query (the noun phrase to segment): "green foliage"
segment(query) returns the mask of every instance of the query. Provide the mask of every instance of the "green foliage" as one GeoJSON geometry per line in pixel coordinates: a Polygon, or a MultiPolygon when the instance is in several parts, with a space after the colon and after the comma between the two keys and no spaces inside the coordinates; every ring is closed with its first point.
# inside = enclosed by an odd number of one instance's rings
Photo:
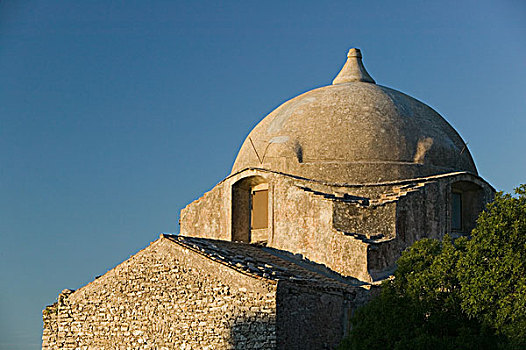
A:
{"type": "Polygon", "coordinates": [[[489,327],[495,328],[498,333],[504,335],[517,344],[522,344],[526,347],[526,185],[522,185],[515,190],[515,198],[509,194],[498,193],[495,199],[479,217],[466,253],[462,258],[459,265],[459,276],[462,286],[461,296],[463,310],[472,317],[476,317],[489,327]]]}
{"type": "Polygon", "coordinates": [[[436,240],[426,239],[416,242],[398,261],[398,267],[395,273],[395,278],[383,284],[380,296],[358,310],[352,321],[351,336],[342,343],[340,349],[497,349],[498,338],[485,330],[478,321],[470,319],[462,311],[460,305],[460,285],[455,273],[457,264],[466,248],[466,239],[459,239],[454,243],[447,235],[442,242],[436,240]]]}
{"type": "Polygon", "coordinates": [[[516,190],[516,197],[498,192],[496,199],[479,218],[471,239],[463,237],[453,241],[448,235],[441,241],[426,239],[417,242],[404,253],[397,263],[398,267],[392,280],[384,282],[379,296],[357,311],[351,321],[352,327],[350,337],[340,344],[341,349],[526,349],[526,187],[524,184],[516,190]]]}

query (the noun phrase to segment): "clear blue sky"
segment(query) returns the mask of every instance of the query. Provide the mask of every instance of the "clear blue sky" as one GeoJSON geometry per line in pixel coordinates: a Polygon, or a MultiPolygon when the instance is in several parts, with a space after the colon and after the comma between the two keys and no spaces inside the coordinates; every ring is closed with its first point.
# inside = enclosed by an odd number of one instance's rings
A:
{"type": "Polygon", "coordinates": [[[526,179],[526,2],[522,1],[233,1],[6,1],[0,1],[0,349],[40,349],[41,311],[64,288],[75,289],[93,280],[158,237],[158,233],[177,231],[179,210],[227,175],[241,143],[252,127],[280,103],[312,88],[329,84],[344,63],[347,50],[352,46],[361,47],[367,69],[377,83],[403,91],[431,105],[445,117],[467,141],[481,175],[499,190],[509,191],[526,179]]]}

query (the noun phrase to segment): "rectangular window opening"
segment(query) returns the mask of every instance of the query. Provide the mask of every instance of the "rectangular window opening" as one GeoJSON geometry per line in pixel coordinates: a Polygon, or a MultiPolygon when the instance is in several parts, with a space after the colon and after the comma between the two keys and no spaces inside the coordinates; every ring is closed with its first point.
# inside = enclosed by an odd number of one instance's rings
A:
{"type": "Polygon", "coordinates": [[[462,231],[462,194],[457,192],[453,192],[451,198],[452,196],[452,200],[451,211],[452,209],[451,224],[452,230],[458,231],[462,231]]]}
{"type": "Polygon", "coordinates": [[[252,202],[251,229],[261,229],[268,228],[268,189],[263,190],[258,190],[252,191],[252,202]]]}

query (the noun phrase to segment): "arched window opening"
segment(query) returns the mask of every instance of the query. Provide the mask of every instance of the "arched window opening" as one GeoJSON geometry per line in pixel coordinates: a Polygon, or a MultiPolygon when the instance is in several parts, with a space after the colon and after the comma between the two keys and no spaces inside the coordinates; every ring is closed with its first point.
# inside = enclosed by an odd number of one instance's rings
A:
{"type": "Polygon", "coordinates": [[[466,181],[459,181],[451,185],[450,215],[451,221],[451,231],[455,233],[465,234],[469,234],[475,226],[477,217],[483,209],[484,204],[482,187],[474,183],[466,181]]]}
{"type": "Polygon", "coordinates": [[[269,203],[268,184],[264,178],[259,176],[250,177],[242,179],[235,183],[232,188],[232,241],[251,243],[260,243],[265,244],[268,240],[269,218],[269,203]]]}

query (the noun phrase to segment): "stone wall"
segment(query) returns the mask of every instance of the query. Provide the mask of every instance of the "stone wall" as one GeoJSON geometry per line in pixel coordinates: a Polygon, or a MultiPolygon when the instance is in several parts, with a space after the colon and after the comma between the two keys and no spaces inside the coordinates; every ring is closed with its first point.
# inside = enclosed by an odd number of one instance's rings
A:
{"type": "Polygon", "coordinates": [[[74,292],[66,291],[59,296],[58,302],[43,310],[44,326],[42,349],[241,349],[274,348],[276,343],[276,282],[241,274],[225,265],[215,262],[165,239],[161,238],[128,260],[86,286],[74,292]]]}
{"type": "Polygon", "coordinates": [[[366,255],[367,245],[361,241],[338,232],[334,227],[333,221],[334,203],[302,190],[298,185],[312,185],[309,181],[292,178],[278,174],[250,170],[241,174],[228,178],[217,185],[214,189],[198,200],[191,203],[181,212],[180,225],[182,235],[206,238],[231,240],[233,215],[231,194],[227,195],[235,183],[247,177],[263,176],[271,189],[269,196],[269,222],[267,246],[296,254],[300,254],[305,258],[326,265],[331,269],[346,276],[352,276],[365,280],[371,280],[367,271],[367,262],[366,255]],[[209,221],[219,224],[215,231],[211,229],[209,221]],[[229,221],[225,220],[223,215],[227,216],[229,221]]]}
{"type": "MultiPolygon", "coordinates": [[[[307,285],[303,286],[285,281],[280,281],[278,286],[277,335],[281,349],[300,350],[335,349],[348,329],[349,317],[351,313],[351,302],[345,298],[350,296],[340,292],[334,292],[321,291],[315,288],[311,288],[307,285]],[[305,343],[302,339],[311,339],[310,343],[305,343]]],[[[355,295],[353,302],[357,299],[355,295]]]]}
{"type": "Polygon", "coordinates": [[[476,219],[487,203],[493,201],[495,190],[484,181],[475,175],[460,173],[428,180],[416,191],[411,191],[399,198],[396,203],[396,236],[391,240],[377,243],[372,245],[368,252],[368,267],[373,279],[382,278],[393,271],[396,261],[404,250],[418,240],[423,238],[442,239],[446,233],[454,236],[469,235],[475,224],[476,219]],[[463,198],[467,199],[463,205],[463,224],[465,228],[459,232],[454,232],[451,227],[451,194],[455,186],[465,189],[463,198]]]}
{"type": "Polygon", "coordinates": [[[367,245],[361,241],[337,231],[334,227],[333,219],[334,207],[334,202],[304,190],[296,185],[293,181],[285,179],[279,179],[275,185],[274,222],[275,234],[271,243],[274,248],[302,255],[306,259],[325,265],[330,269],[345,276],[352,276],[367,281],[369,280],[366,256],[367,245]]]}
{"type": "Polygon", "coordinates": [[[395,236],[396,209],[396,203],[389,203],[379,206],[361,207],[357,205],[339,202],[335,202],[333,214],[333,225],[335,229],[367,238],[383,237],[392,238],[395,236]]]}
{"type": "Polygon", "coordinates": [[[179,222],[180,224],[180,232],[185,235],[189,235],[188,233],[193,232],[192,236],[199,237],[211,238],[229,240],[231,239],[230,227],[230,205],[231,199],[230,188],[222,182],[186,207],[181,210],[179,222]]]}
{"type": "Polygon", "coordinates": [[[494,191],[483,179],[468,173],[443,174],[432,177],[389,183],[361,185],[333,185],[257,169],[250,169],[225,179],[200,199],[188,205],[181,214],[181,234],[191,236],[232,240],[232,222],[236,222],[236,215],[243,215],[245,221],[250,209],[249,205],[239,206],[237,211],[232,211],[231,186],[248,178],[262,177],[269,185],[269,221],[267,246],[301,256],[306,259],[325,265],[330,269],[345,276],[351,276],[368,282],[386,277],[391,272],[401,252],[417,240],[425,237],[441,239],[445,233],[468,234],[484,204],[492,200],[494,191]],[[465,226],[463,232],[451,232],[451,193],[454,186],[465,191],[463,206],[465,226]]]}

